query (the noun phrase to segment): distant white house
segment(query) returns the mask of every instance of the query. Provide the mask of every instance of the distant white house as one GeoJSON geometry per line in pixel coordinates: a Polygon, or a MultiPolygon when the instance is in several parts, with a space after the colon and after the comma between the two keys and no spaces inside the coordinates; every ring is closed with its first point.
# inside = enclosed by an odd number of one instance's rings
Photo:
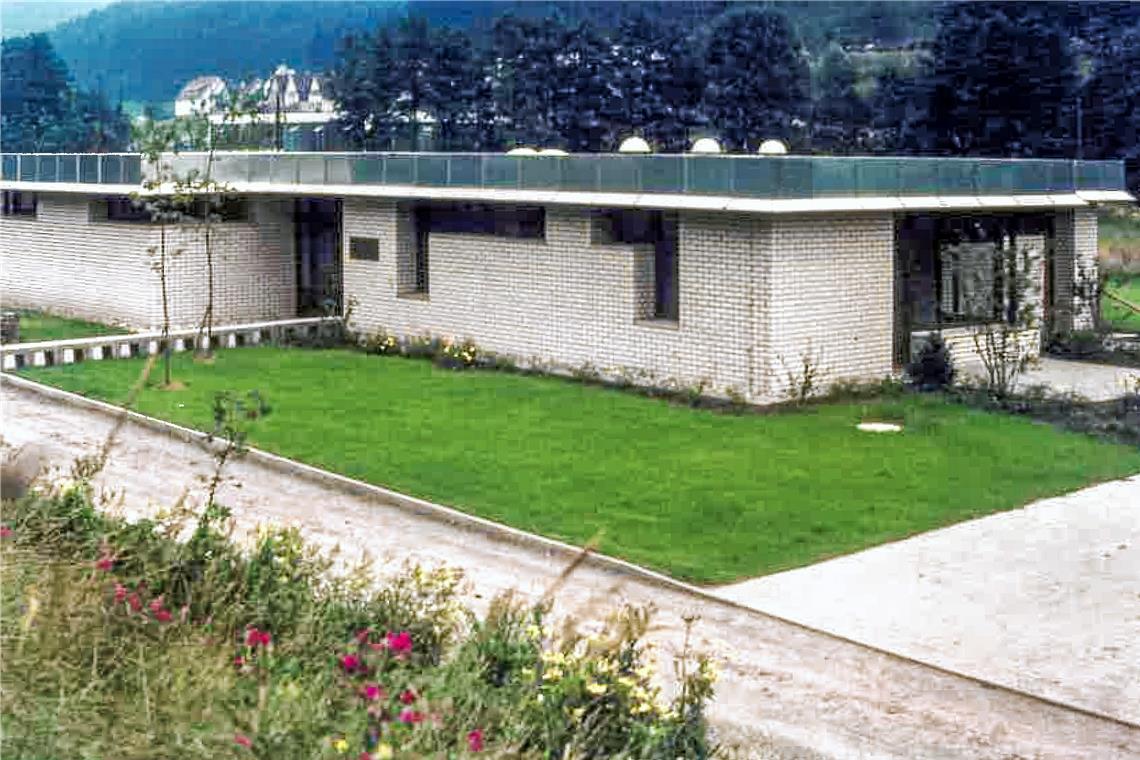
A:
{"type": "Polygon", "coordinates": [[[209,114],[217,108],[222,97],[227,90],[227,86],[224,80],[216,76],[200,76],[193,79],[183,87],[176,98],[174,111],[176,117],[184,117],[196,114],[209,114]]]}

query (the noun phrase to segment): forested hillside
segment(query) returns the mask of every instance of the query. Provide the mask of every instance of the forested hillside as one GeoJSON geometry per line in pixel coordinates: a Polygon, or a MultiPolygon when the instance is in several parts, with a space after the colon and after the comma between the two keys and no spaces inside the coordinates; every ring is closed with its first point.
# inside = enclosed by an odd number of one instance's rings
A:
{"type": "MultiPolygon", "coordinates": [[[[408,14],[423,17],[433,26],[453,26],[470,31],[476,45],[486,41],[495,18],[507,11],[519,16],[536,17],[558,14],[569,23],[588,20],[603,28],[616,28],[623,19],[641,12],[702,27],[729,5],[721,0],[658,3],[638,2],[521,2],[510,0],[488,2],[401,0],[299,0],[287,2],[177,0],[172,2],[134,2],[127,0],[60,25],[49,34],[53,44],[81,87],[106,93],[109,98],[168,104],[184,83],[197,75],[210,73],[232,78],[263,73],[282,61],[302,70],[325,70],[335,62],[338,43],[348,32],[373,29],[379,24],[408,14]]],[[[892,45],[933,34],[933,17],[921,2],[791,2],[778,4],[810,49],[820,49],[831,39],[892,45]]]]}

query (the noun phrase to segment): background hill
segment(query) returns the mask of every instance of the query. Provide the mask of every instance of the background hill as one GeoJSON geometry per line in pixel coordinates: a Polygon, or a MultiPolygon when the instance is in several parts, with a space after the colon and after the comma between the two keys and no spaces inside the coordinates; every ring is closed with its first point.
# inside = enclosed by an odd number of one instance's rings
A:
{"type": "MultiPolygon", "coordinates": [[[[498,14],[508,11],[525,17],[559,13],[569,21],[590,20],[604,27],[616,25],[622,17],[651,8],[653,14],[685,18],[699,25],[717,15],[728,4],[720,1],[659,3],[470,1],[425,2],[421,0],[295,0],[290,2],[175,0],[125,0],[60,24],[50,32],[50,39],[80,87],[105,94],[109,99],[151,103],[169,107],[183,83],[200,74],[217,74],[231,79],[265,72],[282,61],[303,70],[325,70],[334,62],[339,41],[349,32],[371,29],[409,13],[425,17],[434,26],[457,26],[473,31],[476,42],[498,14]]],[[[776,4],[792,21],[809,47],[817,50],[832,39],[893,45],[933,34],[933,17],[926,2],[789,2],[776,4]]]]}

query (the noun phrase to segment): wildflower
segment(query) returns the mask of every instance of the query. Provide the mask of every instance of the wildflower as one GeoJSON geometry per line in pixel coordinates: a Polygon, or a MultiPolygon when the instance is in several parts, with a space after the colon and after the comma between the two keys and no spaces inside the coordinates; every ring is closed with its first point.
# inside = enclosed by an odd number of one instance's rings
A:
{"type": "Polygon", "coordinates": [[[247,628],[246,639],[246,645],[252,648],[256,648],[259,646],[269,646],[271,643],[271,635],[268,631],[264,631],[254,627],[247,628]]]}
{"type": "Polygon", "coordinates": [[[600,696],[606,693],[607,689],[607,685],[597,682],[589,682],[585,687],[588,693],[594,696],[600,696]]]}
{"type": "Polygon", "coordinates": [[[371,633],[371,628],[364,628],[357,631],[355,635],[355,638],[358,643],[362,644],[366,643],[371,633]]]}
{"type": "Polygon", "coordinates": [[[12,529],[6,525],[0,525],[0,539],[9,538],[13,533],[12,529]]]}
{"type": "Polygon", "coordinates": [[[245,662],[244,658],[240,656],[236,656],[234,659],[234,666],[240,669],[244,666],[245,662]]]}
{"type": "Polygon", "coordinates": [[[251,739],[243,734],[237,733],[234,737],[234,742],[238,745],[247,748],[251,748],[252,744],[251,739]]]}
{"type": "Polygon", "coordinates": [[[364,698],[370,701],[376,701],[385,698],[386,694],[382,687],[374,683],[370,683],[363,686],[362,693],[364,698]]]}
{"type": "Polygon", "coordinates": [[[372,755],[366,751],[362,751],[356,760],[372,760],[372,755]]]}
{"type": "Polygon", "coordinates": [[[126,600],[127,594],[127,589],[119,583],[116,583],[114,590],[114,602],[117,604],[121,604],[126,600]]]}
{"type": "Polygon", "coordinates": [[[373,754],[375,760],[390,760],[393,758],[394,754],[392,747],[386,743],[381,743],[377,745],[373,754]]]}
{"type": "Polygon", "coordinates": [[[162,595],[160,595],[154,599],[150,602],[149,607],[152,613],[156,613],[163,609],[163,599],[162,595]]]}
{"type": "Polygon", "coordinates": [[[535,674],[534,669],[530,668],[522,668],[519,672],[520,677],[524,680],[530,680],[534,678],[535,674]]]}
{"type": "Polygon", "coordinates": [[[580,722],[583,716],[585,711],[585,707],[574,708],[571,712],[571,716],[575,722],[580,722]]]}
{"type": "Polygon", "coordinates": [[[351,673],[357,670],[361,667],[361,663],[358,657],[351,654],[340,657],[340,664],[346,672],[351,673]]]}
{"type": "Polygon", "coordinates": [[[616,679],[618,684],[628,689],[632,689],[636,684],[635,680],[627,676],[620,676],[616,679]]]}
{"type": "Polygon", "coordinates": [[[541,630],[539,626],[535,624],[531,624],[526,627],[525,631],[525,635],[529,638],[534,639],[540,638],[541,634],[541,630]]]}
{"type": "Polygon", "coordinates": [[[342,737],[333,741],[332,744],[333,748],[339,753],[343,753],[347,751],[349,746],[347,740],[342,737]]]}
{"type": "Polygon", "coordinates": [[[641,715],[650,712],[653,708],[652,704],[645,702],[638,702],[631,708],[631,712],[635,715],[641,715]]]}
{"type": "Polygon", "coordinates": [[[416,724],[422,722],[425,716],[419,711],[408,709],[405,710],[401,711],[398,718],[400,722],[407,724],[416,724]]]}
{"type": "Polygon", "coordinates": [[[467,739],[468,749],[472,752],[481,752],[484,748],[484,733],[479,727],[468,732],[467,739]]]}
{"type": "Polygon", "coordinates": [[[550,681],[557,681],[561,679],[564,673],[560,667],[555,666],[546,669],[543,674],[543,680],[550,681]]]}
{"type": "Polygon", "coordinates": [[[388,649],[400,657],[410,654],[412,647],[412,639],[410,635],[406,630],[396,634],[389,632],[386,637],[388,649]]]}
{"type": "Polygon", "coordinates": [[[132,612],[140,612],[143,605],[140,596],[136,593],[131,593],[127,598],[127,602],[132,612]]]}
{"type": "Polygon", "coordinates": [[[406,689],[399,695],[399,699],[403,704],[408,705],[412,704],[417,698],[416,693],[411,689],[406,689]]]}
{"type": "Polygon", "coordinates": [[[172,619],[172,613],[168,610],[164,609],[160,609],[153,614],[157,622],[164,623],[169,623],[172,619]]]}
{"type": "Polygon", "coordinates": [[[103,572],[109,572],[113,569],[115,561],[115,557],[108,553],[103,553],[95,563],[96,569],[103,572]]]}

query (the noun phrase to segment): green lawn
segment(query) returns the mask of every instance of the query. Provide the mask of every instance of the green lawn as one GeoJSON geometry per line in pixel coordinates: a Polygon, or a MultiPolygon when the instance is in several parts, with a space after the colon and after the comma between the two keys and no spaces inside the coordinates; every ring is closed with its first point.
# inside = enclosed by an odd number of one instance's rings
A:
{"type": "MultiPolygon", "coordinates": [[[[935,398],[911,396],[877,403],[842,403],[771,415],[728,416],[569,381],[486,372],[448,373],[424,361],[372,356],[345,350],[308,350],[261,347],[221,351],[213,365],[196,364],[185,354],[176,355],[174,377],[187,385],[177,392],[150,387],[138,398],[140,411],[201,429],[210,425],[212,395],[221,389],[263,391],[274,411],[255,425],[250,442],[280,454],[577,544],[604,530],[600,550],[697,582],[722,582],[793,567],[1140,471],[1140,452],[1015,418],[947,404],[935,398]],[[905,419],[903,434],[870,434],[854,430],[858,420],[905,419]]],[[[140,359],[68,365],[26,371],[27,376],[99,398],[121,402],[140,369],[140,359]]]]}
{"type": "Polygon", "coordinates": [[[61,317],[38,311],[28,310],[17,310],[20,315],[20,342],[34,342],[127,333],[127,329],[103,324],[61,317]]]}
{"type": "MultiPolygon", "coordinates": [[[[1140,332],[1140,315],[1106,296],[1102,296],[1101,301],[1102,318],[1118,330],[1140,332]]],[[[1108,278],[1106,289],[1116,293],[1129,302],[1140,306],[1140,275],[1113,275],[1108,278]]]]}

